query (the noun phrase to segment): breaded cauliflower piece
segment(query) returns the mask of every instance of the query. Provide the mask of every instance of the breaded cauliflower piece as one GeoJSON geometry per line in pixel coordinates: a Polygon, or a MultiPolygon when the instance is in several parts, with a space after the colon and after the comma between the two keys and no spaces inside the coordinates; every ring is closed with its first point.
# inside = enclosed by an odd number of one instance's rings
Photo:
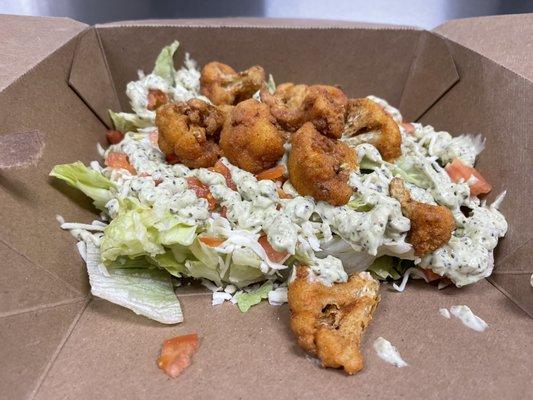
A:
{"type": "Polygon", "coordinates": [[[373,313],[380,299],[378,294],[379,283],[366,272],[351,275],[346,283],[336,283],[331,286],[327,286],[314,279],[308,267],[300,266],[297,270],[296,279],[288,285],[288,301],[291,312],[291,329],[296,336],[299,345],[307,351],[318,356],[321,360],[324,367],[343,368],[347,374],[353,374],[363,369],[363,357],[360,350],[361,337],[372,318],[373,313]]]}
{"type": "Polygon", "coordinates": [[[162,105],[157,109],[155,122],[158,129],[158,145],[162,152],[166,155],[168,160],[175,162],[180,162],[191,168],[213,167],[220,155],[220,149],[217,143],[224,119],[223,113],[215,107],[199,99],[192,99],[188,101],[162,105]]]}
{"type": "Polygon", "coordinates": [[[345,143],[323,136],[317,131],[312,123],[308,122],[291,136],[291,149],[288,159],[289,178],[292,185],[300,195],[311,196],[319,201],[325,201],[336,206],[346,204],[354,191],[348,184],[349,173],[357,167],[357,157],[354,150],[348,147],[345,143]]]}
{"type": "Polygon", "coordinates": [[[224,156],[234,165],[249,172],[256,174],[271,167],[275,166],[285,153],[284,144],[286,140],[284,133],[277,124],[275,119],[270,113],[268,106],[252,98],[239,103],[233,109],[229,110],[221,133],[220,144],[224,156]]]}
{"type": "Polygon", "coordinates": [[[214,105],[223,105],[221,104],[233,105],[250,98],[264,85],[265,77],[265,72],[263,68],[259,66],[254,66],[244,71],[238,73],[231,67],[225,64],[216,61],[207,64],[202,68],[200,80],[201,88],[201,93],[208,98],[214,105]]]}
{"type": "Polygon", "coordinates": [[[340,138],[343,132],[348,99],[344,93],[337,87],[325,85],[295,85],[291,83],[285,83],[278,86],[274,94],[270,94],[265,88],[261,90],[261,100],[271,107],[271,112],[283,128],[290,132],[297,131],[305,122],[311,122],[320,133],[333,138],[340,138]]]}
{"type": "Polygon", "coordinates": [[[398,124],[393,119],[390,115],[386,113],[380,105],[367,98],[361,98],[357,99],[350,99],[348,103],[347,110],[346,126],[344,132],[344,137],[351,137],[372,132],[370,136],[363,141],[374,145],[378,150],[384,160],[391,161],[401,156],[401,145],[402,139],[398,124]]]}
{"type": "Polygon", "coordinates": [[[416,256],[421,256],[432,252],[448,242],[455,227],[455,221],[452,213],[447,207],[440,205],[433,205],[419,202],[412,200],[409,191],[405,187],[403,180],[399,178],[393,178],[389,185],[389,191],[391,196],[400,202],[402,212],[411,222],[411,226],[407,236],[407,241],[412,244],[416,256]]]}

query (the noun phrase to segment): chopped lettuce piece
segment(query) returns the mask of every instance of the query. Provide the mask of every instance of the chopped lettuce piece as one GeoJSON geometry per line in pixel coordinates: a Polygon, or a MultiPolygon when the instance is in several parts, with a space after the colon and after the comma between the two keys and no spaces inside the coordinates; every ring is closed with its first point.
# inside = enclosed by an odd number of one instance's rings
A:
{"type": "Polygon", "coordinates": [[[231,283],[240,288],[247,286],[254,283],[262,281],[264,279],[264,275],[261,270],[250,265],[246,264],[236,264],[234,263],[230,266],[228,279],[231,283]]]}
{"type": "Polygon", "coordinates": [[[358,195],[347,203],[347,206],[355,211],[362,212],[366,212],[370,211],[375,207],[371,204],[367,204],[369,203],[364,202],[362,196],[358,195]]]}
{"type": "Polygon", "coordinates": [[[111,119],[116,130],[124,133],[131,132],[136,132],[138,129],[148,127],[152,125],[152,122],[141,119],[137,114],[131,113],[126,113],[122,112],[116,113],[110,110],[108,110],[111,119]]]}
{"type": "Polygon", "coordinates": [[[388,256],[383,256],[378,258],[369,266],[367,270],[371,273],[374,278],[384,281],[390,278],[393,280],[397,280],[401,278],[407,269],[413,266],[413,262],[410,260],[402,260],[394,257],[388,256]]]}
{"type": "Polygon", "coordinates": [[[173,56],[179,46],[179,41],[175,41],[169,45],[164,47],[158,56],[155,63],[153,74],[157,75],[161,77],[167,81],[170,85],[174,85],[174,76],[175,72],[173,56]]]}
{"type": "Polygon", "coordinates": [[[205,264],[201,261],[195,260],[185,260],[185,266],[187,270],[187,276],[200,279],[201,278],[205,278],[210,280],[214,282],[218,286],[222,286],[222,284],[219,272],[217,266],[213,267],[205,264]]]}
{"type": "Polygon", "coordinates": [[[395,163],[391,165],[391,169],[394,174],[398,175],[402,178],[407,182],[411,183],[419,187],[426,189],[432,187],[433,183],[429,176],[420,168],[416,166],[411,157],[400,157],[395,163]]]}
{"type": "Polygon", "coordinates": [[[100,262],[100,254],[97,248],[91,243],[87,243],[87,269],[91,287],[91,291],[93,295],[130,309],[136,313],[165,324],[174,324],[184,321],[179,301],[174,292],[170,275],[162,270],[146,268],[105,268],[100,262]]]}
{"type": "Polygon", "coordinates": [[[68,184],[80,190],[86,195],[94,200],[94,205],[98,208],[103,210],[106,204],[112,197],[110,191],[110,189],[116,186],[107,178],[99,172],[86,167],[82,162],[79,161],[71,164],[63,164],[55,166],[50,173],[50,175],[64,181],[68,184]]]}
{"type": "Polygon", "coordinates": [[[235,298],[238,306],[241,312],[245,312],[249,310],[252,306],[260,303],[262,299],[268,298],[268,293],[273,289],[273,285],[271,281],[267,281],[258,288],[249,292],[243,292],[236,295],[235,298]]]}
{"type": "Polygon", "coordinates": [[[186,269],[183,263],[178,262],[175,257],[171,250],[167,250],[165,253],[156,255],[152,257],[149,257],[149,262],[160,268],[164,269],[172,275],[179,278],[183,275],[186,275],[186,269]]]}
{"type": "Polygon", "coordinates": [[[121,205],[119,215],[104,229],[104,235],[101,245],[102,259],[106,265],[120,256],[128,256],[132,258],[145,255],[152,257],[166,252],[165,246],[176,244],[187,246],[193,242],[196,234],[196,227],[182,224],[169,212],[159,215],[151,208],[132,200],[124,200],[121,205]]]}

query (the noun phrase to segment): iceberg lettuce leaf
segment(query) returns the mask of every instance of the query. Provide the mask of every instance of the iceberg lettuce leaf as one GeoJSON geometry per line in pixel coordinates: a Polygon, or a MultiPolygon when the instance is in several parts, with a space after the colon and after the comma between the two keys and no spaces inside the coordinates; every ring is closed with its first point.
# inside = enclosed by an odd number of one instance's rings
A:
{"type": "Polygon", "coordinates": [[[154,125],[149,121],[144,120],[137,115],[138,114],[120,112],[116,113],[110,110],[108,110],[111,119],[116,130],[124,133],[131,132],[136,132],[139,128],[143,128],[154,125]]]}
{"type": "Polygon", "coordinates": [[[98,250],[92,243],[87,243],[87,269],[91,286],[91,291],[93,295],[130,309],[136,313],[165,324],[174,324],[184,321],[179,301],[174,292],[170,275],[164,271],[152,268],[107,268],[100,264],[100,254],[98,250]]]}
{"type": "Polygon", "coordinates": [[[68,184],[80,190],[94,201],[94,205],[98,208],[102,210],[105,208],[105,204],[112,198],[110,191],[115,185],[107,178],[99,172],[85,166],[82,162],[79,161],[71,164],[64,164],[56,165],[52,170],[49,175],[55,177],[64,181],[68,184]]]}
{"type": "Polygon", "coordinates": [[[174,76],[175,72],[174,62],[173,58],[175,53],[179,46],[179,41],[175,41],[169,45],[164,47],[158,56],[155,63],[153,74],[157,75],[166,80],[170,85],[174,85],[174,76]]]}

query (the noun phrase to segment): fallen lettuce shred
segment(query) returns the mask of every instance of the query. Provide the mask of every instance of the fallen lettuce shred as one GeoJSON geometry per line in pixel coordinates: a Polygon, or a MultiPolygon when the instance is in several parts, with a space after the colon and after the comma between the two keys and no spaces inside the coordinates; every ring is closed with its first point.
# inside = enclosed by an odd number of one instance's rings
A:
{"type": "Polygon", "coordinates": [[[175,324],[184,321],[179,301],[174,292],[170,275],[164,271],[152,268],[119,268],[106,267],[100,263],[100,254],[97,247],[87,242],[86,260],[91,289],[93,295],[130,309],[137,314],[145,316],[164,324],[175,324]]]}
{"type": "Polygon", "coordinates": [[[106,203],[112,198],[110,190],[116,186],[107,178],[99,172],[86,167],[82,162],[78,161],[71,164],[64,164],[56,165],[52,170],[49,175],[55,177],[64,181],[68,184],[78,189],[93,200],[94,205],[99,209],[104,210],[106,203]]]}
{"type": "Polygon", "coordinates": [[[273,285],[271,281],[267,281],[258,288],[254,290],[247,292],[242,292],[235,295],[235,298],[237,305],[241,312],[246,312],[253,306],[260,303],[262,299],[268,298],[268,293],[273,290],[273,285]]]}

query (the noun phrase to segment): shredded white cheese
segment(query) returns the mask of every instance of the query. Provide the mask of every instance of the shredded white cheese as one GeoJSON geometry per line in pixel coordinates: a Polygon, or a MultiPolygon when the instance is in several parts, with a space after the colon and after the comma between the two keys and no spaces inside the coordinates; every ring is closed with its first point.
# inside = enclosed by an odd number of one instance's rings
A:
{"type": "Polygon", "coordinates": [[[440,307],[439,312],[444,318],[450,319],[451,318],[450,313],[447,308],[441,308],[440,307]]]}

